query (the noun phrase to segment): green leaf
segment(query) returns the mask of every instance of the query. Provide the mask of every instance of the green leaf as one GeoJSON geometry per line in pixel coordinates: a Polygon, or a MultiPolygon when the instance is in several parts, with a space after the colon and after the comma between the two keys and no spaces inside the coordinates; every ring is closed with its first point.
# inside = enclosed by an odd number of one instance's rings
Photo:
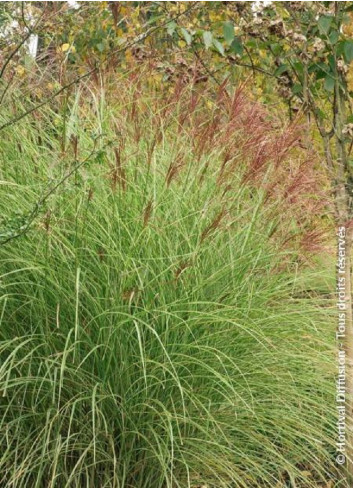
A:
{"type": "Polygon", "coordinates": [[[204,44],[207,50],[208,49],[212,46],[213,39],[213,36],[211,31],[203,31],[202,37],[203,37],[204,44]]]}
{"type": "Polygon", "coordinates": [[[191,45],[192,41],[192,37],[190,33],[184,28],[181,28],[181,31],[185,40],[188,45],[191,45]]]}
{"type": "Polygon", "coordinates": [[[326,35],[327,35],[330,29],[333,20],[333,16],[321,15],[318,21],[318,28],[320,33],[326,35]]]}
{"type": "Polygon", "coordinates": [[[300,61],[295,61],[293,64],[293,66],[297,74],[302,75],[304,71],[304,66],[302,62],[300,61]]]}
{"type": "Polygon", "coordinates": [[[347,63],[350,63],[353,59],[353,41],[349,41],[351,40],[344,42],[343,52],[344,58],[347,63]]]}
{"type": "Polygon", "coordinates": [[[335,48],[335,52],[337,57],[342,56],[344,51],[344,46],[345,42],[344,41],[340,41],[336,44],[335,48]]]}
{"type": "Polygon", "coordinates": [[[339,38],[339,33],[335,30],[334,30],[330,33],[329,37],[329,41],[331,45],[335,45],[337,42],[339,38]]]}
{"type": "Polygon", "coordinates": [[[302,85],[298,83],[299,84],[294,84],[292,88],[292,93],[295,94],[293,95],[298,94],[302,92],[302,85]]]}
{"type": "Polygon", "coordinates": [[[239,37],[235,37],[232,42],[230,48],[231,51],[241,56],[243,53],[243,46],[241,41],[239,37]]]}
{"type": "Polygon", "coordinates": [[[168,23],[167,26],[166,25],[168,35],[173,36],[173,35],[175,31],[177,26],[176,22],[172,21],[168,23]]]}
{"type": "Polygon", "coordinates": [[[157,15],[153,15],[147,20],[146,24],[148,25],[152,25],[157,23],[157,21],[161,20],[163,18],[163,14],[155,14],[157,15]]]}
{"type": "Polygon", "coordinates": [[[278,56],[282,51],[282,46],[278,43],[271,43],[270,46],[271,50],[275,56],[278,56]]]}
{"type": "Polygon", "coordinates": [[[321,62],[314,62],[310,64],[308,68],[308,73],[312,73],[320,71],[327,70],[327,66],[325,63],[321,62]]]}
{"type": "Polygon", "coordinates": [[[234,26],[232,22],[224,22],[223,25],[223,33],[225,42],[230,46],[234,38],[234,26]]]}
{"type": "Polygon", "coordinates": [[[333,91],[335,84],[335,80],[332,75],[328,74],[325,78],[324,85],[325,90],[329,91],[329,92],[333,91]]]}
{"type": "Polygon", "coordinates": [[[322,62],[318,62],[320,63],[314,63],[309,66],[308,71],[310,73],[315,73],[315,79],[318,80],[325,78],[327,74],[331,72],[330,66],[322,62]]]}
{"type": "Polygon", "coordinates": [[[327,58],[330,67],[330,71],[333,73],[335,73],[336,69],[336,62],[335,57],[331,54],[329,54],[327,58]]]}
{"type": "Polygon", "coordinates": [[[326,112],[321,109],[318,108],[316,111],[317,116],[318,116],[321,121],[325,119],[326,119],[326,112]]]}
{"type": "Polygon", "coordinates": [[[247,44],[246,42],[247,47],[256,49],[257,47],[257,41],[253,39],[250,38],[247,42],[247,44]]]}
{"type": "Polygon", "coordinates": [[[275,76],[279,76],[288,70],[288,64],[282,64],[275,70],[274,74],[275,76]]]}
{"type": "Polygon", "coordinates": [[[221,42],[220,43],[217,39],[213,39],[213,45],[219,53],[223,56],[225,55],[225,52],[224,47],[221,42]]]}

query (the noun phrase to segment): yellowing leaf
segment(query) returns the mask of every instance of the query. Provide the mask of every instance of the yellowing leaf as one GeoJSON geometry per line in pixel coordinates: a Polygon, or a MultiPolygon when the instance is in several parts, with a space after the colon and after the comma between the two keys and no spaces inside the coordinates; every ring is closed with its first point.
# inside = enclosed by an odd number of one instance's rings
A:
{"type": "Polygon", "coordinates": [[[62,43],[61,50],[63,52],[65,52],[69,50],[70,46],[70,44],[68,43],[64,43],[63,45],[62,43]]]}
{"type": "Polygon", "coordinates": [[[163,76],[162,74],[158,73],[159,74],[155,74],[154,77],[155,82],[158,84],[162,82],[163,76]]]}
{"type": "Polygon", "coordinates": [[[25,74],[25,70],[23,66],[22,65],[18,65],[16,68],[16,73],[21,77],[25,74]]]}
{"type": "Polygon", "coordinates": [[[221,20],[222,19],[222,15],[219,13],[217,13],[213,11],[212,10],[209,14],[209,17],[212,22],[216,22],[221,20]]]}

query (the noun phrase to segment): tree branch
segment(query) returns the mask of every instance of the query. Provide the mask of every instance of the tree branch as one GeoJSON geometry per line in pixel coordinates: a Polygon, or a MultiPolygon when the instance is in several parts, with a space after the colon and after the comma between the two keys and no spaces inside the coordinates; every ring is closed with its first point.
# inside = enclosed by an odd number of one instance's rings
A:
{"type": "Polygon", "coordinates": [[[169,19],[155,27],[150,28],[144,33],[136,37],[134,40],[122,47],[111,51],[101,62],[96,64],[96,66],[73,80],[59,89],[54,94],[43,101],[14,118],[0,125],[0,131],[18,122],[24,118],[45,105],[50,102],[67,89],[79,83],[84,79],[89,77],[96,72],[114,55],[122,53],[150,36],[155,32],[166,26],[169,23],[176,20],[180,17],[185,15],[194,9],[198,2],[194,2],[187,10],[178,14],[173,18],[169,19]]]}

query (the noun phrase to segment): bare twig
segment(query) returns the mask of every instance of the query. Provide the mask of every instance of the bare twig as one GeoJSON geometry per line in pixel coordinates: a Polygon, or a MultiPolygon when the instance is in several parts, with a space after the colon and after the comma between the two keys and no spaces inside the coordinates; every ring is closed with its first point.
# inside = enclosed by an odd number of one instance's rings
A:
{"type": "Polygon", "coordinates": [[[29,38],[33,33],[36,28],[39,24],[43,17],[45,12],[43,12],[36,22],[33,28],[26,26],[28,32],[27,33],[21,40],[15,48],[10,54],[7,58],[2,67],[0,71],[0,79],[3,78],[6,69],[10,62],[14,57],[29,38]]]}
{"type": "Polygon", "coordinates": [[[178,14],[173,18],[169,19],[155,27],[150,28],[144,33],[138,36],[133,40],[122,47],[111,51],[102,61],[97,63],[94,67],[62,87],[49,97],[43,101],[14,118],[0,125],[0,131],[18,122],[24,118],[45,105],[50,102],[67,89],[79,83],[84,79],[89,77],[96,72],[114,55],[122,53],[149,37],[155,32],[159,30],[172,21],[176,20],[180,17],[185,15],[196,8],[197,2],[195,2],[186,10],[178,14]]]}

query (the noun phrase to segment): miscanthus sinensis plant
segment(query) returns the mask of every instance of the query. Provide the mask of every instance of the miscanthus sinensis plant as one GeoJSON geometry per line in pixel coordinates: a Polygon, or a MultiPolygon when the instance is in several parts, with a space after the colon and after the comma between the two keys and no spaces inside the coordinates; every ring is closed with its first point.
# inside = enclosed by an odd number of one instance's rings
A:
{"type": "Polygon", "coordinates": [[[276,128],[263,109],[247,99],[243,89],[233,94],[223,86],[212,100],[207,90],[178,87],[166,98],[143,89],[143,82],[135,79],[105,89],[88,86],[72,95],[63,105],[47,106],[1,134],[1,236],[19,235],[0,247],[1,282],[0,303],[0,483],[7,487],[275,487],[318,487],[340,479],[335,466],[334,323],[327,296],[331,289],[313,254],[320,242],[318,230],[324,229],[322,183],[298,147],[298,129],[276,128]]]}

